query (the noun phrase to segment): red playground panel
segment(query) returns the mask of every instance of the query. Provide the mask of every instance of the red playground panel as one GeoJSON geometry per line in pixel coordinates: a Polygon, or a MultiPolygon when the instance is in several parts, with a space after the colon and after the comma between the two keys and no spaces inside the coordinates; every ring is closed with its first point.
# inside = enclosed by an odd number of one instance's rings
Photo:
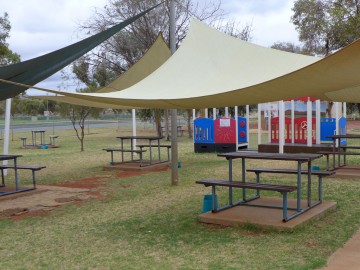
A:
{"type": "Polygon", "coordinates": [[[235,119],[231,118],[217,118],[214,122],[215,144],[222,143],[232,143],[236,144],[236,123],[235,119]]]}
{"type": "MultiPolygon", "coordinates": [[[[307,117],[299,117],[294,119],[294,142],[297,143],[306,143],[307,141],[307,117]]],[[[280,142],[279,141],[279,119],[280,118],[276,117],[272,119],[271,120],[271,142],[276,143],[280,142]]],[[[287,143],[291,143],[292,134],[291,133],[291,118],[287,117],[285,117],[285,142],[287,143]]],[[[316,136],[316,119],[312,117],[312,142],[315,143],[316,141],[315,134],[316,136]]]]}

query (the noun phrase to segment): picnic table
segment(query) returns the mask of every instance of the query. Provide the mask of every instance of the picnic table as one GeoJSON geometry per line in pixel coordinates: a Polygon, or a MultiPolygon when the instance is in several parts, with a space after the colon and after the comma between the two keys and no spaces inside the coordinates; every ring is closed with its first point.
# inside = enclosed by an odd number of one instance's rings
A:
{"type": "Polygon", "coordinates": [[[347,149],[351,149],[356,150],[360,149],[360,145],[341,145],[341,141],[344,139],[360,139],[360,134],[340,134],[336,135],[332,135],[326,137],[331,138],[333,141],[333,146],[332,151],[326,151],[318,152],[327,156],[327,166],[329,170],[329,155],[333,155],[333,169],[335,169],[342,166],[346,166],[346,156],[351,155],[360,155],[360,152],[347,152],[347,149]],[[338,166],[336,166],[336,155],[338,158],[338,166]],[[343,164],[341,164],[341,156],[343,156],[343,164]],[[337,148],[336,150],[336,146],[337,144],[337,148]]]}
{"type": "Polygon", "coordinates": [[[55,139],[59,137],[58,135],[50,135],[50,143],[48,144],[46,144],[45,139],[45,130],[31,130],[31,144],[28,145],[26,142],[27,141],[27,137],[20,137],[20,138],[22,141],[22,145],[25,149],[26,147],[35,148],[33,147],[38,148],[44,145],[55,147],[55,139]]]}
{"type": "Polygon", "coordinates": [[[6,164],[0,165],[1,174],[2,182],[0,186],[0,188],[3,188],[6,186],[5,183],[5,173],[4,171],[8,169],[14,169],[15,189],[16,190],[7,191],[9,190],[3,191],[0,189],[0,196],[7,195],[15,193],[27,191],[36,189],[36,185],[35,172],[45,168],[45,166],[23,165],[19,165],[17,161],[18,158],[23,156],[21,155],[0,155],[0,161],[11,160],[13,160],[13,164],[6,164]],[[32,187],[30,187],[20,188],[19,183],[18,170],[31,170],[32,172],[32,180],[33,184],[32,187]]]}
{"type": "Polygon", "coordinates": [[[228,180],[214,179],[203,179],[195,182],[197,183],[212,187],[213,202],[212,211],[215,212],[221,211],[238,205],[274,208],[281,208],[283,211],[283,221],[285,222],[301,214],[322,202],[322,177],[336,173],[331,171],[312,171],[312,161],[321,157],[321,154],[291,154],[269,153],[243,151],[245,152],[235,152],[218,154],[219,157],[225,157],[228,161],[228,180]],[[246,159],[270,160],[279,161],[294,161],[297,165],[297,169],[256,168],[250,169],[246,169],[246,159]],[[291,174],[297,175],[296,185],[292,186],[285,185],[260,183],[260,174],[264,173],[291,174]],[[260,190],[267,190],[279,192],[283,195],[283,203],[282,207],[256,204],[250,202],[260,198],[260,190]],[[216,186],[229,187],[228,200],[229,204],[219,208],[215,204],[216,186]],[[233,176],[233,159],[241,159],[241,169],[242,175],[241,181],[234,181],[233,176]],[[306,207],[302,206],[301,190],[302,186],[302,175],[307,175],[307,200],[306,207]],[[312,200],[312,175],[318,175],[318,199],[312,200]],[[296,200],[296,208],[289,208],[287,205],[287,193],[297,191],[296,200]],[[237,202],[233,201],[233,188],[242,188],[242,200],[237,202]],[[256,173],[256,182],[248,182],[246,178],[246,171],[256,173]],[[256,189],[256,195],[252,197],[248,198],[246,193],[247,189],[256,189]],[[296,212],[288,216],[287,212],[288,208],[296,212]],[[305,169],[301,169],[304,163],[307,165],[305,169]]]}
{"type": "Polygon", "coordinates": [[[121,163],[130,162],[140,162],[141,167],[154,165],[157,164],[169,161],[169,151],[170,145],[161,145],[160,140],[164,137],[156,136],[119,136],[115,138],[120,139],[120,148],[108,148],[102,149],[111,153],[111,163],[114,164],[114,152],[121,152],[121,163]],[[161,148],[166,147],[168,150],[168,156],[167,160],[161,160],[161,148]],[[140,150],[134,149],[134,140],[142,140],[148,142],[140,145],[139,144],[140,150]],[[143,158],[143,153],[147,151],[143,148],[149,148],[149,161],[145,161],[143,158]],[[130,140],[130,149],[126,149],[124,146],[124,143],[130,140]],[[124,153],[130,153],[131,157],[128,161],[125,160],[124,153]],[[154,150],[157,151],[157,158],[155,162],[153,158],[153,154],[154,150]],[[139,159],[135,159],[134,154],[139,154],[139,159]]]}
{"type": "MultiPolygon", "coordinates": [[[[183,136],[183,134],[185,130],[182,125],[178,125],[177,128],[177,135],[178,137],[183,136]]],[[[162,125],[161,130],[162,134],[164,135],[165,126],[164,128],[162,125]]]]}
{"type": "Polygon", "coordinates": [[[45,141],[45,130],[31,130],[32,134],[32,144],[33,146],[38,145],[37,142],[37,135],[40,135],[40,145],[43,145],[45,141]]]}

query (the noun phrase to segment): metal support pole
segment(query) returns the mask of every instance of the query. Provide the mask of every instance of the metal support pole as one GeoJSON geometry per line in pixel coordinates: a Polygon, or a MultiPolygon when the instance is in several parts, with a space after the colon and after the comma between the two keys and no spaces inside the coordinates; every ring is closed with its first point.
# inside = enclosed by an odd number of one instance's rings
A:
{"type": "Polygon", "coordinates": [[[261,104],[258,104],[258,145],[262,144],[261,143],[261,104]]]}
{"type": "Polygon", "coordinates": [[[284,101],[282,100],[280,101],[279,102],[279,153],[284,153],[284,145],[285,141],[284,137],[285,125],[285,120],[284,101]]]}
{"type": "Polygon", "coordinates": [[[312,101],[311,103],[310,98],[308,98],[307,105],[307,146],[311,147],[312,145],[312,101]]]}
{"type": "MultiPolygon", "coordinates": [[[[132,109],[132,135],[135,136],[136,136],[136,113],[135,109],[132,109]]],[[[136,150],[136,139],[133,139],[133,149],[131,150],[136,150]]]]}
{"type": "Polygon", "coordinates": [[[294,144],[295,140],[295,105],[294,100],[291,100],[291,143],[294,144]]]}
{"type": "Polygon", "coordinates": [[[321,129],[321,104],[320,100],[317,100],[315,101],[316,105],[316,144],[320,144],[321,142],[321,133],[320,135],[321,129]]]}
{"type": "Polygon", "coordinates": [[[234,108],[235,120],[236,126],[235,133],[236,141],[235,139],[236,143],[236,150],[234,151],[238,151],[238,143],[239,145],[238,136],[238,124],[239,126],[238,119],[238,106],[235,106],[234,108]]]}
{"type": "MultiPolygon", "coordinates": [[[[4,143],[3,154],[6,155],[9,153],[9,143],[10,127],[10,123],[11,105],[11,99],[6,99],[6,103],[5,118],[4,138],[4,143]]],[[[7,165],[9,161],[5,160],[3,161],[3,165],[7,165]]],[[[7,175],[7,171],[5,168],[4,173],[5,177],[7,175]]]]}
{"type": "MultiPolygon", "coordinates": [[[[229,182],[232,182],[232,170],[233,172],[232,164],[232,160],[230,157],[229,162],[229,182]]],[[[233,196],[232,187],[229,187],[229,205],[231,205],[232,207],[233,203],[233,196]]]]}
{"type": "MultiPolygon", "coordinates": [[[[249,105],[246,105],[246,134],[247,138],[248,148],[250,148],[250,140],[249,125],[249,119],[250,121],[249,114],[249,105]]],[[[238,131],[238,128],[237,129],[238,131]]]]}
{"type": "MultiPolygon", "coordinates": [[[[177,185],[178,183],[178,155],[177,132],[177,110],[172,108],[171,113],[171,166],[172,170],[171,177],[171,184],[173,185],[177,185]]],[[[176,50],[175,32],[176,32],[175,9],[175,4],[174,0],[170,0],[170,49],[172,54],[174,54],[176,50]]]]}
{"type": "Polygon", "coordinates": [[[297,212],[301,211],[301,163],[302,162],[298,161],[298,166],[297,170],[298,168],[297,181],[297,212]]]}

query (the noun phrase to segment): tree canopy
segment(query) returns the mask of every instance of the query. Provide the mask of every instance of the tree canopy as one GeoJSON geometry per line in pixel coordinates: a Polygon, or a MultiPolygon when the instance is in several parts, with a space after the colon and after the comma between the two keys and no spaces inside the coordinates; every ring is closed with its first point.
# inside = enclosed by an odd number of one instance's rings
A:
{"type": "MultiPolygon", "coordinates": [[[[93,76],[92,80],[98,84],[103,83],[107,84],[127,70],[142,57],[147,50],[153,43],[161,31],[167,43],[169,40],[169,6],[167,1],[152,12],[146,15],[129,25],[126,30],[120,32],[99,46],[98,50],[76,62],[75,67],[76,70],[93,76]]],[[[224,22],[225,14],[222,10],[220,0],[214,0],[205,2],[196,0],[185,0],[181,1],[175,1],[176,13],[176,43],[178,47],[186,35],[191,16],[216,27],[231,35],[239,37],[246,40],[250,40],[251,27],[249,24],[241,29],[236,21],[224,22]]],[[[138,1],[136,0],[110,0],[104,9],[96,9],[91,19],[80,26],[80,30],[85,31],[88,35],[98,32],[130,17],[158,3],[157,0],[138,1]]]]}
{"type": "Polygon", "coordinates": [[[11,25],[9,19],[8,12],[7,14],[6,11],[2,17],[0,17],[0,66],[4,66],[15,63],[20,62],[20,56],[9,49],[9,45],[6,41],[10,36],[11,25]]]}
{"type": "Polygon", "coordinates": [[[299,33],[299,40],[305,43],[304,44],[305,50],[320,55],[328,55],[337,50],[349,44],[360,37],[360,0],[296,0],[292,9],[295,12],[291,19],[299,33]]]}

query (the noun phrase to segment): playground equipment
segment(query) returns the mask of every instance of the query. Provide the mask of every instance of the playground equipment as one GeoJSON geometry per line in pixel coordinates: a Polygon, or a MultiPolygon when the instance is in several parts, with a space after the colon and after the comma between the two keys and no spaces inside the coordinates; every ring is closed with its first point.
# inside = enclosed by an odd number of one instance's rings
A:
{"type": "Polygon", "coordinates": [[[247,127],[246,123],[247,119],[243,117],[238,117],[238,130],[236,131],[236,122],[234,118],[230,118],[216,118],[215,120],[207,118],[198,118],[194,120],[194,148],[195,152],[232,152],[237,150],[236,143],[236,133],[238,134],[238,142],[245,144],[248,142],[248,136],[247,127]]]}

